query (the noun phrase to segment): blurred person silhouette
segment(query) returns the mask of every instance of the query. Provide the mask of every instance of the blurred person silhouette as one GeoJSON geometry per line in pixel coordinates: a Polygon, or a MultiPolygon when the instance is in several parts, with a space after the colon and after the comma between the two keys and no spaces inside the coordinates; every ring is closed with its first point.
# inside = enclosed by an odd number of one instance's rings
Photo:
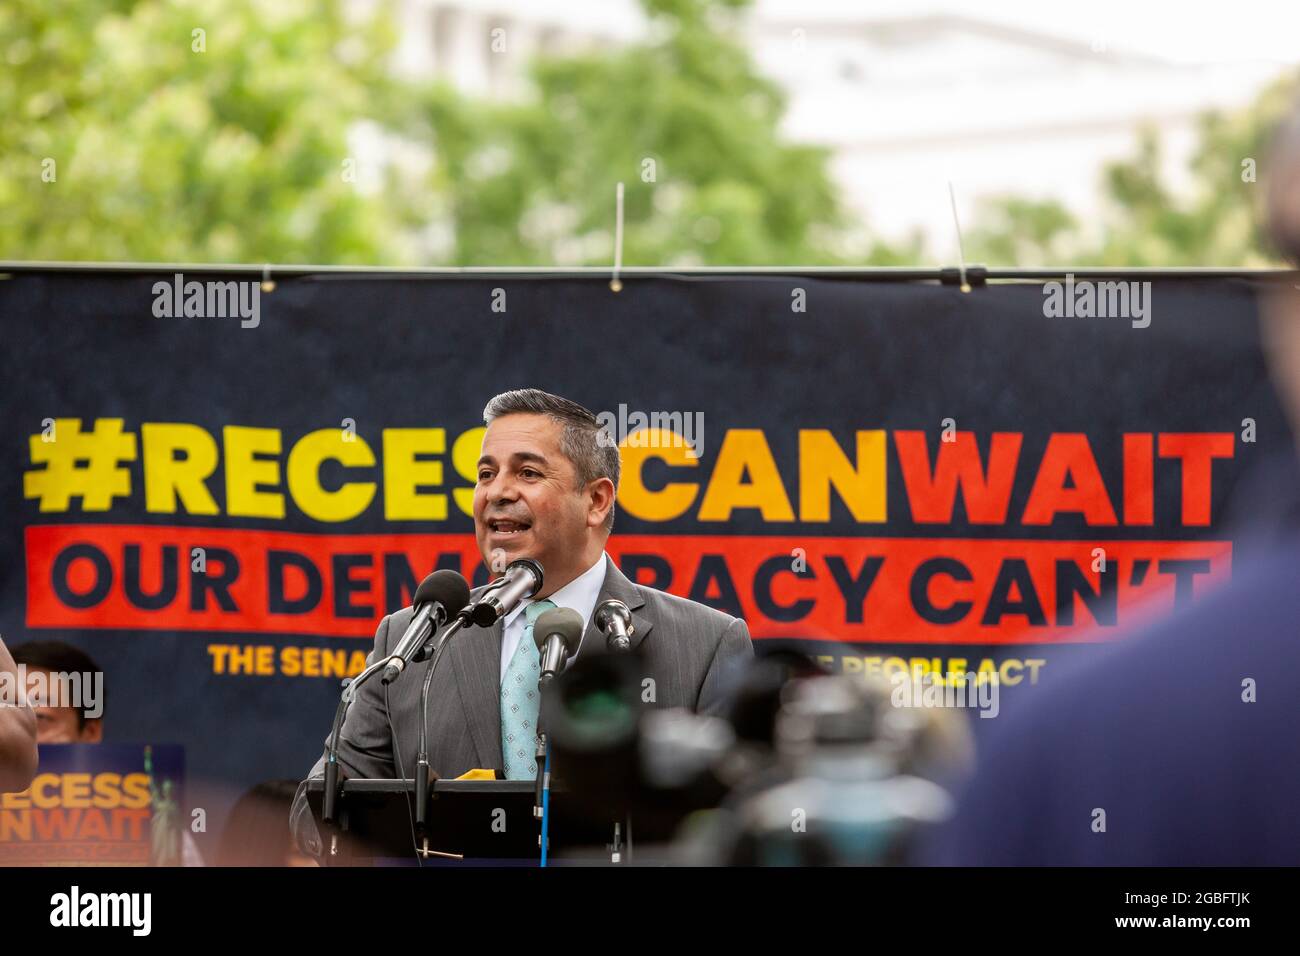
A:
{"type": "MultiPolygon", "coordinates": [[[[55,640],[36,640],[13,647],[13,660],[25,667],[28,697],[36,717],[36,742],[41,745],[78,744],[100,744],[104,737],[104,706],[107,694],[103,690],[102,676],[99,683],[92,685],[89,675],[103,675],[102,670],[97,662],[84,651],[68,643],[55,640]],[[41,696],[43,691],[51,686],[51,676],[80,674],[82,687],[96,686],[97,690],[92,696],[83,696],[82,703],[88,707],[74,707],[72,701],[48,699],[41,696]]],[[[188,829],[179,830],[182,866],[203,866],[203,859],[188,829]]],[[[167,809],[174,812],[174,804],[167,809]]]]}
{"type": "Polygon", "coordinates": [[[102,673],[93,659],[83,651],[65,642],[49,640],[27,642],[12,649],[15,663],[24,665],[27,677],[27,690],[36,718],[38,744],[100,743],[103,739],[102,700],[96,702],[102,716],[89,716],[86,709],[73,706],[71,702],[50,700],[40,696],[39,685],[48,686],[51,675],[87,675],[102,673]]]}
{"type": "Polygon", "coordinates": [[[287,821],[299,780],[272,780],[258,784],[240,797],[232,809],[224,829],[217,863],[221,866],[282,867],[317,866],[316,860],[296,850],[287,821]]]}
{"type": "Polygon", "coordinates": [[[16,663],[0,638],[0,687],[8,686],[13,692],[13,699],[8,699],[8,694],[0,695],[0,792],[21,791],[28,787],[35,776],[38,761],[37,742],[37,720],[33,709],[23,695],[18,695],[19,685],[16,663]]]}
{"type": "MultiPolygon", "coordinates": [[[[920,855],[917,862],[964,865],[1116,865],[1237,866],[1300,864],[1300,643],[1300,533],[1292,520],[1259,557],[1235,563],[1232,581],[1195,604],[1095,652],[1088,662],[1033,691],[985,739],[976,775],[952,819],[920,855]]],[[[1300,275],[1272,286],[1262,299],[1262,328],[1273,376],[1297,434],[1300,428],[1300,275]]],[[[1300,109],[1296,109],[1274,140],[1266,196],[1268,229],[1276,245],[1292,261],[1300,265],[1300,109]]]]}

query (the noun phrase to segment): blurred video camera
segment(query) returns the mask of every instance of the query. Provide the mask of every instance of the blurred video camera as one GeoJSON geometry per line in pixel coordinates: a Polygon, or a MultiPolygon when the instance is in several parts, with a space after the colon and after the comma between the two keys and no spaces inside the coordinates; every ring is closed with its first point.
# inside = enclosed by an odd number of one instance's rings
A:
{"type": "Polygon", "coordinates": [[[951,814],[949,788],[970,765],[970,733],[962,715],[950,711],[894,706],[890,683],[882,678],[830,676],[800,654],[780,652],[759,657],[738,680],[730,713],[725,718],[654,706],[643,683],[646,670],[635,653],[595,655],[578,661],[555,681],[543,704],[557,778],[575,812],[627,818],[635,827],[637,860],[679,864],[720,865],[889,865],[903,862],[918,835],[951,814]]]}

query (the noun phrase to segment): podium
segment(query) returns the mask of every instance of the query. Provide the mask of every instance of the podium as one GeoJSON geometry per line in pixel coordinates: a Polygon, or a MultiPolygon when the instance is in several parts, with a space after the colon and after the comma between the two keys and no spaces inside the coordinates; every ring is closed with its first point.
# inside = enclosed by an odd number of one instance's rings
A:
{"type": "MultiPolygon", "coordinates": [[[[436,780],[431,784],[424,822],[429,855],[420,857],[425,865],[469,863],[536,865],[540,862],[541,820],[534,818],[535,784],[533,780],[436,780]]],[[[380,779],[358,778],[343,780],[337,807],[338,826],[331,830],[319,822],[325,782],[318,777],[307,782],[307,800],[324,842],[324,865],[381,865],[386,862],[418,859],[413,829],[415,780],[411,778],[380,779]]],[[[549,852],[551,856],[583,849],[598,851],[613,843],[615,819],[579,813],[566,805],[565,791],[552,786],[550,793],[549,852]]]]}

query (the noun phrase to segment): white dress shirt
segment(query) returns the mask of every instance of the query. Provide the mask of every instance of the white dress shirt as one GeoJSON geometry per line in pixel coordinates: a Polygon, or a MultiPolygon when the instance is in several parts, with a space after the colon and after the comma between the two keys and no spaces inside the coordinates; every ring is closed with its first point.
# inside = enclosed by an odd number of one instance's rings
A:
{"type": "MultiPolygon", "coordinates": [[[[602,552],[600,558],[585,572],[543,600],[551,600],[557,607],[568,608],[578,612],[583,618],[584,632],[590,621],[606,575],[606,555],[602,552]]],[[[524,633],[527,623],[524,612],[526,607],[534,602],[530,600],[521,603],[505,617],[502,637],[499,681],[503,681],[510,662],[524,633]]],[[[566,663],[576,657],[581,647],[581,639],[578,648],[566,663]]]]}

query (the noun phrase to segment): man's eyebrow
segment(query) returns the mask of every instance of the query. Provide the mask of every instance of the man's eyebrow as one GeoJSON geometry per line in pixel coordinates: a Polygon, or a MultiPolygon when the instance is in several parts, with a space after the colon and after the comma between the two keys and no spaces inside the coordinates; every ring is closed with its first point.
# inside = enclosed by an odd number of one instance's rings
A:
{"type": "MultiPolygon", "coordinates": [[[[510,456],[510,460],[516,464],[527,462],[535,462],[544,466],[549,464],[548,459],[540,453],[528,451],[520,451],[514,453],[510,456]]],[[[484,454],[480,457],[477,464],[481,466],[485,464],[495,465],[496,461],[493,456],[484,454]]]]}

